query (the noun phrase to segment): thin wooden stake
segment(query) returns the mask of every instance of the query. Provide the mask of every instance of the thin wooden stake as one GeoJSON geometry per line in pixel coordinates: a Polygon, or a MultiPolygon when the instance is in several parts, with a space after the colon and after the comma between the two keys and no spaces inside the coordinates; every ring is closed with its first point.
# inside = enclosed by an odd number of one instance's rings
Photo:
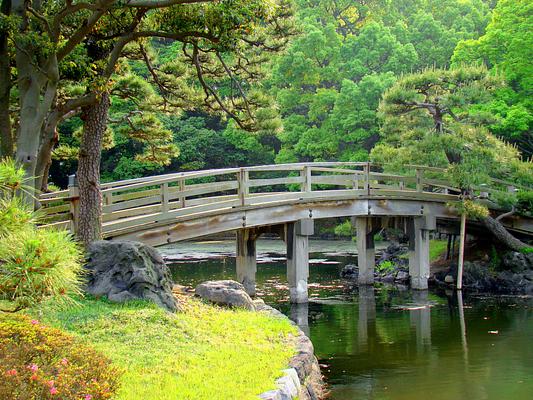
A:
{"type": "Polygon", "coordinates": [[[464,257],[465,242],[466,230],[466,215],[464,212],[461,216],[460,238],[459,249],[458,269],[457,278],[457,289],[460,290],[462,289],[462,279],[463,275],[464,257]]]}

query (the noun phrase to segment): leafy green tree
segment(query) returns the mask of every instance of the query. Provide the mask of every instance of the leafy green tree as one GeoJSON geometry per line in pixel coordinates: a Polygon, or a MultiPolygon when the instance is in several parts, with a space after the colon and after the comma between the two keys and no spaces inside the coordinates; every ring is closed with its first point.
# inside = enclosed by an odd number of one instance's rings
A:
{"type": "Polygon", "coordinates": [[[533,67],[531,63],[533,56],[533,34],[531,27],[533,20],[533,4],[526,0],[499,0],[485,34],[479,38],[460,42],[455,50],[452,61],[457,64],[468,62],[473,63],[482,62],[495,71],[504,75],[508,85],[499,91],[494,101],[480,108],[479,112],[491,115],[493,120],[490,126],[491,131],[505,139],[517,144],[526,158],[533,154],[533,138],[532,134],[533,114],[532,90],[533,86],[533,67]]]}
{"type": "Polygon", "coordinates": [[[481,0],[440,2],[435,0],[397,1],[308,1],[298,1],[298,19],[302,33],[291,45],[287,53],[274,63],[274,74],[269,84],[279,104],[283,119],[284,131],[278,135],[281,142],[281,149],[276,158],[278,162],[318,160],[335,160],[358,161],[366,160],[368,152],[376,142],[379,128],[376,110],[382,93],[393,84],[397,76],[430,66],[447,67],[454,49],[460,40],[480,37],[488,21],[489,5],[481,0]]]}
{"type": "MultiPolygon", "coordinates": [[[[489,74],[486,68],[481,67],[464,67],[446,70],[440,69],[430,69],[418,74],[407,75],[397,81],[384,95],[380,107],[380,114],[383,122],[381,130],[383,141],[372,150],[371,158],[395,170],[401,169],[401,164],[420,164],[447,168],[447,177],[462,190],[465,199],[470,200],[475,188],[491,183],[491,177],[503,179],[528,187],[533,185],[533,163],[520,161],[519,153],[515,148],[500,140],[489,132],[475,114],[470,112],[473,105],[488,100],[492,91],[502,84],[498,78],[489,74]]],[[[486,227],[503,243],[512,249],[519,250],[528,246],[508,233],[499,220],[491,217],[485,209],[465,200],[464,207],[485,223],[486,227]]]]}
{"type": "MultiPolygon", "coordinates": [[[[177,81],[168,78],[185,66],[190,73],[186,76],[178,75],[181,80],[204,94],[204,104],[211,112],[227,114],[245,128],[253,127],[253,112],[261,106],[258,96],[247,98],[242,82],[260,78],[260,68],[267,56],[263,50],[277,51],[283,46],[291,14],[290,4],[284,0],[274,2],[231,0],[214,1],[202,0],[127,1],[107,0],[84,2],[6,0],[1,3],[0,52],[10,60],[2,71],[12,72],[1,76],[0,92],[14,94],[19,107],[15,116],[17,130],[7,131],[5,117],[2,134],[7,153],[16,152],[16,158],[24,167],[28,177],[42,177],[49,163],[52,150],[58,141],[57,126],[64,119],[79,113],[83,124],[80,146],[79,168],[80,200],[80,231],[84,235],[98,237],[98,223],[89,222],[98,214],[99,196],[97,192],[99,176],[100,147],[107,128],[107,116],[109,111],[111,80],[120,72],[124,56],[142,57],[153,79],[166,94],[183,85],[174,85],[177,81]],[[154,66],[142,47],[155,38],[178,42],[183,44],[181,58],[172,66],[154,66]],[[222,76],[226,77],[226,84],[216,87],[222,76]],[[6,138],[13,138],[16,146],[10,145],[6,138]],[[234,91],[235,95],[226,95],[225,90],[234,91]],[[195,76],[196,83],[186,79],[195,76]],[[17,77],[15,86],[11,74],[17,77]],[[13,45],[6,49],[5,42],[13,45]]],[[[160,132],[152,118],[142,121],[148,131],[160,132]]],[[[2,117],[13,103],[0,102],[2,117]]],[[[41,178],[34,183],[39,188],[41,178]]]]}

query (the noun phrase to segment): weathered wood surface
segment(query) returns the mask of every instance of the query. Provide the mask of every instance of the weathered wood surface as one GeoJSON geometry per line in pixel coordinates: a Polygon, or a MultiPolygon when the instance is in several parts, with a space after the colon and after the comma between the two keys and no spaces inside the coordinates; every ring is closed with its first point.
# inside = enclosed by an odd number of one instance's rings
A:
{"type": "MultiPolygon", "coordinates": [[[[351,162],[324,162],[269,165],[176,173],[101,184],[103,199],[103,234],[105,238],[134,238],[157,244],[186,239],[246,227],[289,222],[302,218],[318,218],[371,215],[390,216],[408,216],[432,213],[441,218],[454,218],[458,217],[446,205],[459,199],[460,190],[444,179],[445,171],[441,169],[414,165],[405,167],[406,175],[384,173],[382,166],[376,164],[351,162]]],[[[76,230],[77,197],[71,189],[40,195],[40,201],[47,226],[76,230]]],[[[492,187],[477,188],[481,192],[506,191],[511,184],[495,179],[492,187]]],[[[508,222],[527,231],[533,224],[514,220],[508,222]]]]}

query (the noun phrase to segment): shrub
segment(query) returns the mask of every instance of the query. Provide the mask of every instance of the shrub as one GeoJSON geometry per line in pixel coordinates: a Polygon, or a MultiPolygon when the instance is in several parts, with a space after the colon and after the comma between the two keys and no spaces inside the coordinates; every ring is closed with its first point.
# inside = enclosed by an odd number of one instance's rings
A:
{"type": "Polygon", "coordinates": [[[351,222],[350,220],[346,220],[334,228],[334,232],[336,236],[345,237],[349,237],[354,236],[355,232],[355,228],[353,227],[351,222]]]}
{"type": "Polygon", "coordinates": [[[517,195],[517,209],[521,214],[528,215],[533,215],[533,190],[520,190],[517,195]]]}
{"type": "Polygon", "coordinates": [[[50,230],[24,229],[9,234],[0,239],[0,300],[8,301],[12,308],[16,310],[35,305],[48,297],[53,296],[59,303],[70,300],[71,296],[79,294],[79,288],[81,284],[82,271],[81,260],[82,255],[78,246],[72,241],[70,236],[67,232],[50,230]]]}
{"type": "Polygon", "coordinates": [[[394,271],[396,266],[395,265],[392,261],[388,260],[385,260],[376,266],[377,271],[381,273],[386,272],[392,272],[394,271]]]}
{"type": "Polygon", "coordinates": [[[92,349],[80,343],[71,336],[56,329],[47,327],[25,316],[0,314],[0,398],[24,400],[37,399],[66,399],[97,400],[110,399],[117,392],[120,371],[111,365],[110,361],[92,349]]]}
{"type": "Polygon", "coordinates": [[[24,179],[24,171],[16,167],[15,162],[3,159],[0,163],[0,309],[14,311],[37,304],[47,297],[54,296],[60,300],[68,300],[72,294],[78,294],[81,281],[81,250],[68,233],[54,230],[38,229],[34,222],[36,218],[31,205],[27,204],[18,194],[21,190],[25,190],[24,179]]]}

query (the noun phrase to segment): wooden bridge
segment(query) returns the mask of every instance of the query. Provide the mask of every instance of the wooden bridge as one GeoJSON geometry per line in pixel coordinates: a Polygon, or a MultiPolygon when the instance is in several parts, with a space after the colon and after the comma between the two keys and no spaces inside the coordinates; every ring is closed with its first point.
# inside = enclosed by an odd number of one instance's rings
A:
{"type": "MultiPolygon", "coordinates": [[[[272,165],[177,173],[101,184],[103,199],[103,236],[107,239],[137,240],[152,245],[160,245],[230,231],[237,231],[237,277],[252,295],[255,291],[255,241],[264,232],[278,233],[287,243],[288,274],[292,300],[298,302],[307,301],[308,251],[308,237],[313,234],[313,219],[353,216],[357,230],[359,261],[359,283],[373,283],[374,257],[373,234],[382,226],[393,224],[406,230],[410,236],[410,271],[412,288],[425,289],[429,275],[429,233],[437,229],[437,222],[457,220],[458,214],[451,204],[459,200],[460,190],[444,179],[445,171],[438,168],[415,166],[403,166],[405,175],[384,173],[381,165],[366,163],[325,162],[272,165]]],[[[78,212],[78,190],[73,180],[66,190],[41,195],[40,200],[48,225],[75,232],[78,212]]],[[[515,190],[509,183],[494,179],[476,191],[479,198],[489,198],[491,192],[515,190]]],[[[505,222],[509,228],[522,233],[533,233],[533,223],[523,219],[510,219],[505,222]]]]}

